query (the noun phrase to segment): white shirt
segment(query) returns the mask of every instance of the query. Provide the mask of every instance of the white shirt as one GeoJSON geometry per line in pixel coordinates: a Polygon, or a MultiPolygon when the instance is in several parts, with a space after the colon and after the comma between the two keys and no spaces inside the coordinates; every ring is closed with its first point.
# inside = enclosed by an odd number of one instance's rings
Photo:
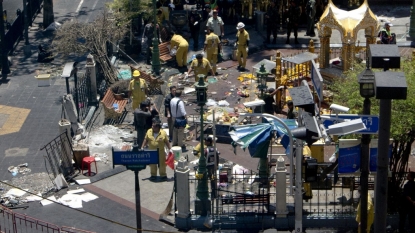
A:
{"type": "Polygon", "coordinates": [[[224,23],[222,19],[220,18],[222,17],[217,16],[217,19],[214,19],[213,16],[208,19],[206,27],[212,27],[216,35],[221,36],[222,32],[221,31],[221,24],[223,27],[224,23]]]}
{"type": "Polygon", "coordinates": [[[184,103],[180,98],[176,97],[175,97],[170,101],[171,113],[172,117],[176,118],[178,117],[182,117],[186,116],[186,113],[184,103]],[[176,113],[176,106],[178,106],[177,112],[177,116],[176,113]],[[180,101],[178,105],[177,104],[180,99],[180,101]]]}

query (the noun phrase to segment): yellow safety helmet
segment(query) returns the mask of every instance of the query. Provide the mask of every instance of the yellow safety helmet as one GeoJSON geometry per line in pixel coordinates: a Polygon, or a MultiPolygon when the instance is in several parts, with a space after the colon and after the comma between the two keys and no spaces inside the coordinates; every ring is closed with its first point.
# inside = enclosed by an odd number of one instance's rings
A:
{"type": "Polygon", "coordinates": [[[140,72],[137,70],[136,69],[133,73],[133,77],[139,77],[140,76],[140,72]]]}

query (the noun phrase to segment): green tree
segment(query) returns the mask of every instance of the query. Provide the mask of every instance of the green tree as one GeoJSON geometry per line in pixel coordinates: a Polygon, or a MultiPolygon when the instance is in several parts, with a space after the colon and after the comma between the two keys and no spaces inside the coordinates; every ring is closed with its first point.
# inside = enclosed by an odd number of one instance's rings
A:
{"type": "MultiPolygon", "coordinates": [[[[408,89],[406,100],[393,100],[391,114],[391,138],[393,138],[393,145],[392,156],[390,162],[390,168],[392,175],[389,183],[388,192],[389,199],[388,202],[388,207],[390,211],[394,211],[399,206],[397,202],[400,194],[400,186],[405,178],[403,173],[408,171],[408,160],[411,153],[411,146],[415,140],[415,121],[414,117],[415,113],[415,70],[414,61],[407,59],[402,59],[400,71],[405,73],[408,89]]],[[[336,79],[330,87],[334,94],[333,102],[350,107],[350,113],[358,114],[363,112],[363,104],[364,98],[360,96],[358,80],[359,75],[365,68],[364,64],[356,64],[353,71],[346,72],[344,77],[336,79]]],[[[371,114],[375,115],[379,115],[379,101],[371,97],[372,108],[371,106],[371,114]]],[[[373,69],[374,72],[382,72],[382,70],[377,69],[373,69]]],[[[355,138],[360,135],[351,135],[355,138]]]]}
{"type": "Polygon", "coordinates": [[[140,16],[147,17],[152,13],[152,9],[151,7],[152,1],[150,0],[114,0],[113,2],[107,3],[107,7],[112,10],[116,14],[122,14],[126,20],[130,21],[134,19],[135,18],[139,18],[140,16]]]}

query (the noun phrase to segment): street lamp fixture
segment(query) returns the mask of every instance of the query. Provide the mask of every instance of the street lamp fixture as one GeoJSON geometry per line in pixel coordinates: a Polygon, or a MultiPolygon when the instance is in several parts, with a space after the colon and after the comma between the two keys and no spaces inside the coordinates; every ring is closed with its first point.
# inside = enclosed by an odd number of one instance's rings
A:
{"type": "Polygon", "coordinates": [[[205,217],[210,210],[208,186],[207,167],[207,162],[204,149],[204,134],[203,129],[204,131],[203,115],[204,111],[203,108],[207,101],[207,90],[208,84],[204,82],[205,75],[198,75],[199,81],[195,85],[198,106],[200,106],[200,128],[201,126],[200,135],[200,141],[201,147],[199,162],[199,167],[197,172],[197,176],[198,181],[196,197],[198,198],[196,206],[196,212],[205,217]]]}
{"type": "Polygon", "coordinates": [[[358,81],[360,85],[360,95],[365,98],[370,98],[375,96],[375,75],[373,71],[369,68],[367,68],[359,75],[358,80],[358,81]]]}
{"type": "MultiPolygon", "coordinates": [[[[198,83],[195,84],[195,87],[197,95],[197,105],[203,107],[207,101],[207,90],[208,84],[204,82],[205,75],[201,74],[198,75],[199,80],[198,83]]],[[[203,112],[200,113],[203,114],[203,112]]]]}
{"type": "Polygon", "coordinates": [[[265,66],[264,64],[261,64],[261,66],[258,72],[257,71],[258,88],[261,92],[261,96],[263,95],[263,91],[267,88],[267,78],[269,73],[266,71],[265,66]]]}

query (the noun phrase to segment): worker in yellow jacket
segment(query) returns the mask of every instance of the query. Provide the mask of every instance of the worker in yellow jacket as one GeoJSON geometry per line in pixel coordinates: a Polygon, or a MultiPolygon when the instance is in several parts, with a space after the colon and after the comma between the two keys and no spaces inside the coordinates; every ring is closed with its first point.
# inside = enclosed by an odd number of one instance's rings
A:
{"type": "Polygon", "coordinates": [[[207,60],[211,62],[212,67],[213,71],[212,75],[217,75],[216,70],[216,65],[218,61],[218,54],[220,50],[221,52],[221,46],[220,41],[218,35],[216,35],[211,27],[207,27],[206,34],[206,39],[204,45],[204,52],[205,50],[207,57],[206,55],[207,60]]]}
{"type": "Polygon", "coordinates": [[[132,95],[132,106],[133,110],[137,109],[139,107],[140,103],[144,101],[146,98],[147,93],[148,95],[148,87],[145,80],[139,76],[141,75],[138,70],[134,70],[133,75],[132,74],[133,78],[130,82],[129,85],[129,97],[130,99],[132,95]]]}
{"type": "Polygon", "coordinates": [[[172,37],[170,42],[171,50],[174,49],[176,50],[176,55],[175,53],[177,64],[179,69],[181,69],[185,67],[187,62],[187,56],[189,45],[187,41],[181,35],[174,33],[172,37]]]}
{"type": "Polygon", "coordinates": [[[236,35],[237,39],[236,45],[237,47],[237,51],[236,55],[238,60],[238,64],[239,64],[237,69],[240,71],[246,71],[246,62],[248,54],[249,40],[250,42],[249,33],[243,28],[245,27],[244,23],[240,22],[239,24],[238,22],[237,27],[236,27],[238,31],[236,35]],[[241,58],[242,55],[242,60],[241,58]]]}
{"type": "MultiPolygon", "coordinates": [[[[374,221],[374,207],[371,196],[368,192],[367,203],[367,232],[369,233],[372,225],[374,221]]],[[[357,212],[356,221],[357,221],[359,226],[358,228],[358,232],[360,233],[361,215],[361,201],[359,201],[357,212]]],[[[358,192],[359,190],[359,194],[361,194],[361,189],[359,186],[358,192]]]]}
{"type": "Polygon", "coordinates": [[[214,72],[210,63],[208,59],[204,58],[202,54],[197,54],[196,57],[197,58],[193,60],[189,68],[185,78],[187,78],[191,71],[194,71],[195,77],[195,81],[198,82],[199,80],[198,74],[202,74],[205,76],[205,80],[203,81],[207,81],[207,77],[209,70],[212,74],[214,72]]]}

